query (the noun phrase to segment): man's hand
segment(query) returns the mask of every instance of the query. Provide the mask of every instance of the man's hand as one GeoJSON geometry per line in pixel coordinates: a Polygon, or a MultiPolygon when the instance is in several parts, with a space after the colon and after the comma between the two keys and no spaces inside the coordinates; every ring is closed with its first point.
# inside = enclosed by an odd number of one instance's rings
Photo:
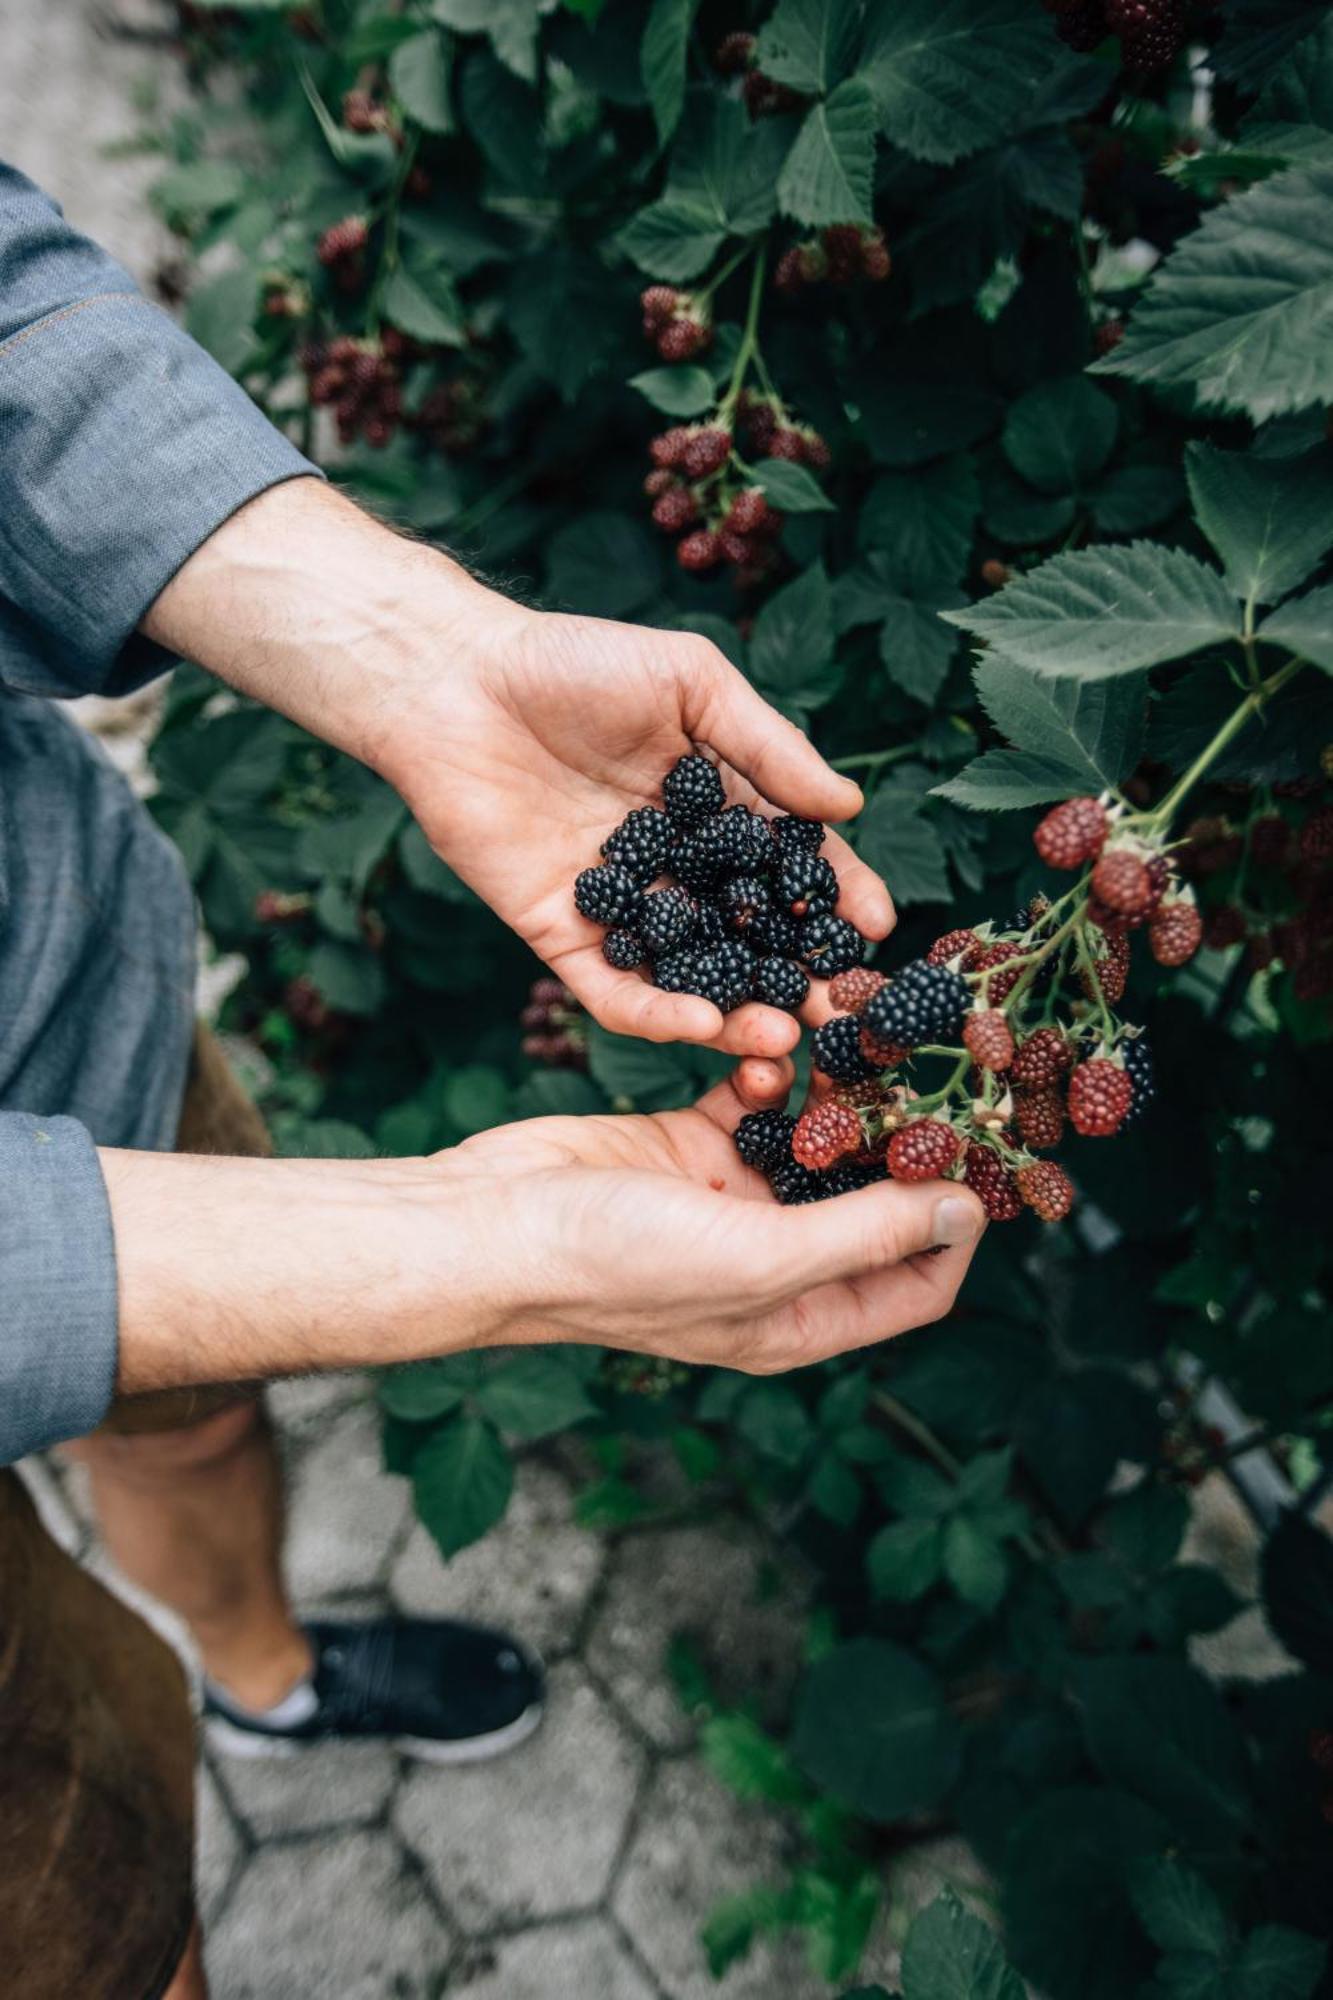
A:
{"type": "MultiPolygon", "coordinates": [[[[260,496],[214,534],[183,568],[144,619],[145,630],[378,769],[405,797],[436,849],[566,983],[605,1027],[651,1039],[706,1042],[740,1053],[778,1056],[794,1046],[799,1030],[790,1015],[752,1003],[725,1018],[701,997],[664,994],[635,973],[616,973],[601,956],[601,932],[573,908],[572,883],[630,808],[657,799],[665,771],[694,744],[718,755],[730,798],[822,819],[846,818],[860,807],[859,789],[830,770],[800,731],[771,709],[711,643],[696,636],[526,610],[478,583],[446,558],[395,536],[316,482],[300,479],[260,496]]],[[[872,940],[886,936],[894,917],[887,891],[835,834],[825,846],[841,880],[840,910],[872,940]]],[[[825,985],[814,981],[809,1013],[817,1021],[828,1013],[825,985]]]]}
{"type": "Polygon", "coordinates": [[[742,1164],[729,1136],[742,1113],[781,1100],[790,1084],[790,1065],[752,1058],[692,1110],[647,1117],[548,1118],[497,1129],[431,1160],[368,1162],[226,1160],[105,1152],[120,1283],[120,1384],[125,1391],[420,1358],[472,1347],[558,1340],[590,1342],[762,1374],[805,1365],[937,1319],[950,1308],[985,1222],[977,1198],[957,1183],[881,1184],[810,1207],[779,1209],[762,1178],[742,1164]]]}

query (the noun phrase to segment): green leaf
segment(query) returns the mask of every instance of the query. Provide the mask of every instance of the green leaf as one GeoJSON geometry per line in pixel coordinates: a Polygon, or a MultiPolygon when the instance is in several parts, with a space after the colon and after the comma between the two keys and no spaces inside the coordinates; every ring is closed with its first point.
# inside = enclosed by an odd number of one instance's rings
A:
{"type": "Polygon", "coordinates": [[[753,469],[755,480],[774,507],[787,514],[836,511],[835,506],[809,470],[805,467],[786,460],[763,459],[753,469]]]}
{"type": "Polygon", "coordinates": [[[1003,432],[1003,448],[1013,468],[1040,491],[1055,494],[1082,490],[1105,463],[1115,444],[1119,417],[1113,400],[1078,375],[1034,386],[1011,407],[1003,432]]]}
{"type": "Polygon", "coordinates": [[[1244,1739],[1216,1689],[1202,1674],[1179,1659],[1147,1655],[1104,1660],[1086,1665],[1079,1675],[1084,1727],[1091,1754],[1110,1783],[1120,1785],[1155,1805],[1184,1838],[1198,1840],[1212,1848],[1234,1842],[1248,1832],[1253,1816],[1252,1784],[1244,1739]]]}
{"type": "Polygon", "coordinates": [[[570,1428],[597,1411],[579,1376],[566,1357],[555,1348],[533,1348],[501,1359],[494,1372],[477,1387],[476,1401],[481,1410],[501,1432],[527,1440],[540,1438],[570,1428]]]}
{"type": "Polygon", "coordinates": [[[674,283],[688,282],[706,269],[726,239],[727,230],[718,226],[710,211],[699,203],[667,196],[637,213],[619,234],[617,242],[626,255],[648,275],[674,283]]]}
{"type": "Polygon", "coordinates": [[[402,333],[427,344],[460,347],[466,342],[466,330],[460,306],[448,275],[441,268],[427,269],[419,266],[416,274],[401,263],[393,272],[384,290],[382,307],[385,318],[402,333]]]}
{"type": "Polygon", "coordinates": [[[679,123],[685,100],[687,52],[690,29],[699,0],[653,0],[641,46],[641,75],[657,129],[659,144],[666,146],[679,123]]]}
{"type": "Polygon", "coordinates": [[[808,112],[776,183],[778,202],[782,212],[807,227],[871,222],[876,120],[874,100],[864,82],[850,78],[808,112]]]}
{"type": "Polygon", "coordinates": [[[1260,1925],[1248,1935],[1232,1970],[1228,2000],[1273,2000],[1310,2000],[1326,1965],[1328,1948],[1326,1941],[1278,1924],[1260,1925]]]}
{"type": "Polygon", "coordinates": [[[1105,535],[1135,535],[1168,519],[1183,504],[1185,489],[1179,465],[1144,462],[1114,466],[1091,490],[1087,497],[1095,526],[1105,535]]]}
{"type": "Polygon", "coordinates": [[[1123,547],[1093,548],[1057,555],[980,604],[945,616],[1022,665],[1044,674],[1089,679],[1132,673],[1235,636],[1240,628],[1237,607],[1218,574],[1182,551],[1138,541],[1123,547]]]}
{"type": "Polygon", "coordinates": [[[791,1753],[812,1779],[874,1822],[888,1822],[938,1804],[957,1776],[961,1749],[960,1731],[934,1678],[916,1658],[894,1645],[863,1637],[834,1648],[807,1672],[797,1698],[791,1753]]]}
{"type": "Polygon", "coordinates": [[[778,590],[764,605],[756,618],[750,646],[750,671],[755,684],[790,707],[809,708],[819,707],[835,691],[838,675],[834,665],[832,603],[827,575],[821,563],[816,562],[790,583],[778,590]]]}
{"type": "Polygon", "coordinates": [[[651,1044],[635,1037],[617,1036],[595,1024],[589,1032],[589,1067],[593,1080],[613,1099],[624,1098],[643,1110],[686,1103],[694,1094],[694,1075],[686,1053],[677,1047],[651,1044]]]}
{"type": "Polygon", "coordinates": [[[364,947],[352,946],[325,938],[315,945],[306,963],[306,974],[329,1006],[340,1012],[364,1017],[375,1013],[385,998],[385,977],[381,962],[364,947]]]}
{"type": "Polygon", "coordinates": [[[904,2000],[1026,2000],[1023,1982],[1007,1963],[1001,1942],[992,1929],[967,1909],[953,1891],[947,1889],[913,1919],[903,1947],[901,1972],[904,2000]]]}
{"type": "Polygon", "coordinates": [[[1333,1674],[1333,1541],[1295,1511],[1283,1515],[1264,1548],[1262,1563],[1262,1589],[1267,1622],[1283,1646],[1317,1674],[1333,1674]]]}
{"type": "Polygon", "coordinates": [[[1230,1949],[1232,1933],[1225,1911],[1208,1883],[1194,1870],[1175,1858],[1153,1856],[1136,1863],[1129,1873],[1130,1895],[1137,1915],[1153,1941],[1164,1951],[1197,1953],[1219,1958],[1230,1949]]]}
{"type": "Polygon", "coordinates": [[[814,1429],[801,1398],[788,1382],[764,1381],[751,1386],[742,1397],[734,1417],[736,1431],[754,1450],[785,1465],[795,1467],[803,1462],[814,1442],[814,1429]]]}
{"type": "Polygon", "coordinates": [[[741,1798],[760,1799],[779,1804],[791,1804],[807,1796],[807,1787],[784,1748],[748,1714],[736,1713],[713,1716],[704,1725],[699,1741],[704,1761],[718,1778],[741,1798]]]}
{"type": "Polygon", "coordinates": [[[1043,1991],[1089,2000],[1121,2000],[1138,1993],[1152,1961],[1134,1919],[1125,1884],[1128,1870],[1139,1857],[1161,1850],[1169,1831],[1149,1806],[1119,1790],[1090,1786],[1044,1791],[1011,1828],[1004,1850],[1003,1907],[1010,1946],[1028,1978],[1043,1991]]]}
{"type": "Polygon", "coordinates": [[[1333,237],[1326,224],[1333,195],[1332,162],[1285,172],[1220,206],[1166,258],[1130,319],[1124,339],[1114,352],[1094,364],[1093,372],[1123,376],[1164,389],[1191,386],[1204,408],[1248,413],[1256,421],[1333,400],[1333,237]]]}
{"type": "Polygon", "coordinates": [[[506,189],[535,194],[544,179],[546,147],[538,94],[486,49],[473,49],[461,64],[459,100],[466,129],[479,147],[490,170],[506,189]]]}
{"type": "Polygon", "coordinates": [[[771,119],[753,123],[738,100],[702,91],[688,101],[672,161],[666,194],[704,213],[723,234],[751,235],[766,227],[775,213],[775,183],[789,144],[789,127],[785,120],[771,119]]]}
{"type": "Polygon", "coordinates": [[[480,1417],[465,1415],[452,1420],[425,1441],[413,1458],[411,1474],[416,1511],[446,1559],[485,1535],[504,1515],[512,1489],[513,1470],[510,1458],[492,1425],[480,1417]]]}
{"type": "Polygon", "coordinates": [[[973,810],[1004,811],[1102,790],[1117,783],[1140,759],[1146,713],[1146,689],[1131,677],[1097,681],[1054,680],[1030,671],[999,655],[987,655],[973,670],[977,693],[998,729],[1016,747],[988,750],[956,776],[935,788],[938,794],[973,810]]]}
{"type": "Polygon", "coordinates": [[[1131,1571],[1144,1578],[1172,1563],[1184,1538],[1190,1513],[1185,1494],[1150,1478],[1110,1502],[1100,1525],[1101,1537],[1131,1571]]]}
{"type": "Polygon", "coordinates": [[[1287,646],[1295,653],[1333,674],[1333,585],[1325,585],[1301,598],[1290,600],[1269,616],[1259,628],[1259,637],[1272,643],[1287,646]]]}
{"type": "Polygon", "coordinates": [[[939,1521],[928,1518],[914,1518],[890,1523],[877,1532],[866,1552],[867,1573],[872,1591],[877,1598],[900,1602],[911,1602],[922,1596],[939,1578],[942,1564],[942,1531],[939,1521]]]}
{"type": "Polygon", "coordinates": [[[858,522],[858,545],[864,550],[882,552],[897,575],[912,578],[926,586],[956,587],[965,570],[980,502],[978,480],[971,457],[959,453],[913,472],[881,472],[869,491],[858,522]]]}
{"type": "Polygon", "coordinates": [[[186,330],[223,367],[236,375],[243,371],[256,346],[253,324],[258,294],[257,272],[246,263],[227,270],[193,288],[185,313],[186,330]]]}
{"type": "Polygon", "coordinates": [[[942,622],[940,612],[957,604],[957,592],[949,592],[946,597],[934,602],[916,602],[904,595],[884,598],[880,636],[880,657],[891,684],[926,706],[933,705],[942,688],[957,647],[953,631],[942,622]]]}
{"type": "Polygon", "coordinates": [[[851,1528],[860,1510],[862,1494],[861,1484],[856,1475],[834,1450],[826,1450],[817,1462],[808,1482],[807,1493],[809,1504],[825,1518],[844,1528],[851,1528]]]}
{"type": "Polygon", "coordinates": [[[874,92],[886,136],[897,146],[918,159],[945,164],[983,147],[1028,121],[1034,91],[1062,57],[1050,24],[1019,0],[879,0],[872,8],[858,74],[874,92]]]}
{"type": "Polygon", "coordinates": [[[650,369],[631,378],[629,386],[636,389],[656,408],[673,417],[684,418],[698,415],[711,407],[714,399],[713,381],[709,373],[699,366],[683,365],[650,369]]]}
{"type": "Polygon", "coordinates": [[[390,1369],[379,1379],[378,1392],[380,1404],[390,1415],[406,1421],[427,1422],[448,1414],[459,1406],[472,1384],[471,1376],[475,1371],[466,1372],[458,1366],[459,1357],[406,1364],[390,1369]]]}
{"type": "Polygon", "coordinates": [[[949,902],[951,891],[946,850],[938,825],[922,811],[922,799],[882,783],[857,823],[856,844],[858,853],[875,871],[893,882],[894,896],[900,906],[949,902]]]}
{"type": "Polygon", "coordinates": [[[538,0],[432,0],[432,11],[438,20],[461,33],[487,34],[500,61],[519,78],[530,84],[537,80],[538,0]]]}
{"type": "Polygon", "coordinates": [[[612,618],[624,617],[648,604],[657,596],[661,580],[661,556],[651,531],[642,522],[617,511],[589,511],[576,516],[554,535],[548,553],[548,586],[551,593],[571,609],[612,618]]]}
{"type": "Polygon", "coordinates": [[[1004,406],[991,389],[974,381],[937,381],[926,375],[881,362],[873,372],[858,377],[854,393],[861,412],[863,430],[876,462],[892,467],[913,468],[973,444],[986,435],[999,422],[1004,406]]]}
{"type": "Polygon", "coordinates": [[[967,1515],[957,1515],[945,1527],[942,1557],[944,1571],[950,1583],[964,1601],[986,1611],[993,1611],[1002,1599],[1008,1582],[1008,1564],[1000,1544],[985,1532],[979,1523],[967,1515]]]}
{"type": "Polygon", "coordinates": [[[859,0],[781,0],[760,34],[754,62],[764,75],[804,95],[825,95],[845,73],[858,24],[859,0]]]}
{"type": "Polygon", "coordinates": [[[451,65],[450,44],[438,31],[429,29],[399,44],[390,55],[388,66],[389,80],[395,96],[408,116],[425,130],[441,136],[452,131],[454,123],[450,94],[451,65]]]}
{"type": "Polygon", "coordinates": [[[1301,585],[1333,540],[1333,453],[1326,446],[1299,459],[1271,460],[1245,453],[1224,452],[1196,439],[1185,448],[1186,475],[1196,519],[1221,559],[1228,582],[1240,598],[1271,605],[1301,585]]]}
{"type": "Polygon", "coordinates": [[[1070,221],[1077,216],[1084,186],[1081,158],[1065,131],[1027,132],[975,156],[942,180],[896,247],[910,287],[914,312],[977,298],[1000,261],[1015,257],[1032,228],[1034,208],[1070,221]]]}

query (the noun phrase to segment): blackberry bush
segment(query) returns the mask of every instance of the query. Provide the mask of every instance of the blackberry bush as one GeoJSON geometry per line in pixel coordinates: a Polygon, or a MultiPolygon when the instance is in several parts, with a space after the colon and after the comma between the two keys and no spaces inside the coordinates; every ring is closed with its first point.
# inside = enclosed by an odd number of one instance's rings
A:
{"type": "MultiPolygon", "coordinates": [[[[791,1673],[723,1699],[710,1635],[675,1658],[706,1756],[725,1779],[790,1819],[780,1879],[758,1879],[705,1923],[690,1992],[776,1927],[797,1926],[819,1980],[873,1991],[904,1846],[941,1825],[963,1834],[992,1879],[1008,1957],[947,1901],[917,1919],[901,1963],[907,2000],[982,1984],[1069,2000],[1328,1989],[1328,1814],[1332,1571],[1321,1505],[1332,1460],[1327,1148],[1333,1081],[1333,465],[1327,263],[1332,45],[1326,8],[1245,0],[778,0],[283,6],[181,6],[179,42],[201,104],[161,131],[160,212],[201,265],[186,319],[272,417],[375,509],[555,607],[703,634],[867,794],[849,838],[895,894],[899,929],[872,953],[827,891],[825,830],[724,784],[705,740],[665,798],[590,836],[582,905],[623,978],[826,1014],[813,1096],[740,1125],[736,1176],[751,1200],[881,1202],[894,1164],[971,1187],[993,1220],[952,1318],[881,1345],[869,1293],[863,1351],[781,1380],[543,1348],[386,1376],[386,1452],[446,1555],[489,1527],[511,1486],[507,1446],[577,1425],[592,1435],[587,1519],[652,1535],[663,1492],[759,1518],[773,1564],[798,1567],[811,1630],[791,1673]],[[1266,1627],[1287,1650],[1260,1682],[1238,1652],[1221,1695],[1202,1665],[1240,1602],[1216,1571],[1179,1558],[1190,1516],[1227,1479],[1254,1517],[1266,1627]],[[798,1117],[821,1161],[792,1155],[798,1117]]],[[[212,937],[246,961],[225,1024],[260,1045],[273,1127],[287,1150],[423,1154],[511,1116],[684,1107],[721,1073],[715,1055],[612,1038],[474,902],[371,774],[181,669],[154,748],[158,814],[186,853],[212,937]]]]}

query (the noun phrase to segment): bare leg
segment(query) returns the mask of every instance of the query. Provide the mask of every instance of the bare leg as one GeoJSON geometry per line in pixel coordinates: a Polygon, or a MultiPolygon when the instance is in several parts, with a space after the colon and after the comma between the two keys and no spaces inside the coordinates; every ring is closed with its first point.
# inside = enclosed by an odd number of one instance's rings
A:
{"type": "Polygon", "coordinates": [[[171,1984],[164,1995],[162,2000],[209,2000],[208,1988],[203,1962],[201,1934],[197,1921],[184,1955],[171,1984]]]}
{"type": "Polygon", "coordinates": [[[88,1466],[103,1540],[114,1560],[131,1580],[179,1614],[189,1626],[208,1673],[245,1706],[264,1709],[280,1699],[310,1670],[310,1649],[287,1600],[281,1572],[283,1509],[280,1470],[273,1437],[260,1406],[248,1403],[222,1411],[184,1429],[133,1434],[99,1434],[67,1449],[88,1466]]]}

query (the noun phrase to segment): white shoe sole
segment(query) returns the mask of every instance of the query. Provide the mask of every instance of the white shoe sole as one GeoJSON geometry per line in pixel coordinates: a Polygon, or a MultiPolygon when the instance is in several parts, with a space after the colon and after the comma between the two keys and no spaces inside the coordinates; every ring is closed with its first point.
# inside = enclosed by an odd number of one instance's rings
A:
{"type": "MultiPolygon", "coordinates": [[[[467,1739],[445,1740],[407,1736],[384,1739],[401,1755],[444,1766],[478,1763],[502,1756],[531,1737],[541,1725],[545,1706],[538,1701],[501,1729],[467,1739]]],[[[336,1739],[327,1737],[303,1740],[243,1728],[214,1713],[203,1720],[209,1744],[228,1756],[255,1761],[293,1758],[322,1747],[336,1739]]],[[[342,1739],[349,1741],[373,1741],[382,1739],[369,1737],[342,1739]]]]}

